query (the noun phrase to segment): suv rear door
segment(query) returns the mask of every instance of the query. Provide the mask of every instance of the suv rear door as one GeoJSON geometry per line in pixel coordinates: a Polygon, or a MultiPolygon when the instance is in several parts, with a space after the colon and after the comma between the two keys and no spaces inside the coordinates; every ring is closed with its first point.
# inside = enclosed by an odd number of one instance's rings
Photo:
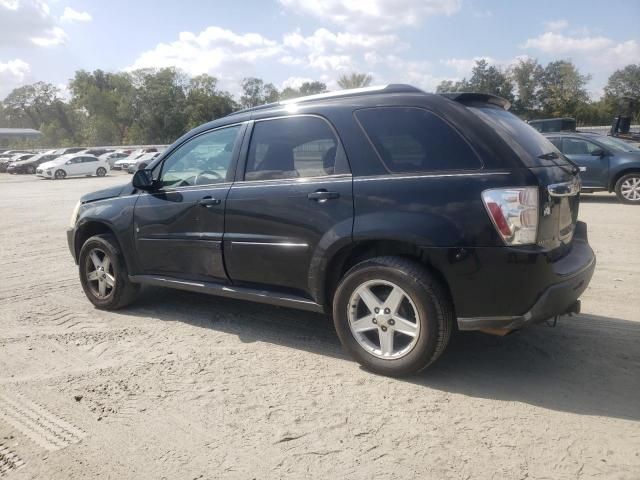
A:
{"type": "Polygon", "coordinates": [[[336,132],[326,119],[310,115],[295,115],[256,121],[252,128],[250,141],[243,149],[243,161],[239,162],[238,181],[232,186],[227,200],[224,242],[225,262],[230,279],[237,284],[261,284],[309,293],[309,269],[326,249],[340,238],[351,240],[353,217],[352,179],[344,151],[336,132]]]}
{"type": "Polygon", "coordinates": [[[585,187],[596,187],[603,188],[608,185],[608,157],[605,150],[600,146],[582,138],[566,136],[562,137],[561,150],[567,157],[582,168],[580,176],[585,187]]]}

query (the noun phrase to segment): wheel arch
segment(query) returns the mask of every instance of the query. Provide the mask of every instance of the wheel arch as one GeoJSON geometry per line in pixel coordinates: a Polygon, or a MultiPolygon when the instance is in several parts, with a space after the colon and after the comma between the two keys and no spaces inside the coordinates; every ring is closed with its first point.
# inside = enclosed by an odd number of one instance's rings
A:
{"type": "Polygon", "coordinates": [[[81,223],[76,229],[74,240],[74,254],[77,262],[79,258],[80,251],[85,242],[92,236],[103,234],[111,234],[115,239],[117,243],[118,252],[121,253],[121,250],[118,238],[113,228],[104,222],[95,220],[91,220],[81,223]]]}
{"type": "Polygon", "coordinates": [[[615,187],[619,179],[628,174],[633,173],[640,173],[640,166],[633,167],[628,167],[616,172],[616,174],[612,176],[611,183],[610,181],[608,192],[615,192],[615,187]]]}
{"type": "Polygon", "coordinates": [[[335,291],[340,280],[348,270],[357,264],[369,259],[382,256],[396,256],[410,259],[418,263],[436,277],[451,297],[449,284],[444,274],[431,262],[427,250],[409,242],[400,240],[378,239],[369,239],[355,242],[343,247],[334,254],[328,262],[325,270],[319,298],[330,312],[335,291]]]}

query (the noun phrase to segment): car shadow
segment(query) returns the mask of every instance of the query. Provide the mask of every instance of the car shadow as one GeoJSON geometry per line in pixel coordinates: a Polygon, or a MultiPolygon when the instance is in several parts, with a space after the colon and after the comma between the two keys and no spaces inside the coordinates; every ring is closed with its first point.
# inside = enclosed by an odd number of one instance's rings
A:
{"type": "MultiPolygon", "coordinates": [[[[562,317],[554,328],[541,324],[505,337],[497,337],[474,332],[461,332],[455,335],[442,357],[425,372],[401,380],[428,388],[480,398],[522,403],[576,414],[605,416],[640,421],[640,322],[636,322],[600,316],[582,314],[571,317],[562,317]]],[[[138,302],[123,313],[154,318],[164,321],[177,321],[234,335],[244,342],[266,342],[351,361],[341,348],[330,318],[319,314],[173,290],[149,287],[144,289],[138,302]]]]}

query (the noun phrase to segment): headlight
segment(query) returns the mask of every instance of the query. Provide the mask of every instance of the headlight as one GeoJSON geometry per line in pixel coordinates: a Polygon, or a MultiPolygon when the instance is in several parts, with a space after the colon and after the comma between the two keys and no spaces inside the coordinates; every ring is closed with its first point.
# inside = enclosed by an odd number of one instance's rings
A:
{"type": "Polygon", "coordinates": [[[47,173],[51,173],[53,169],[54,168],[47,168],[46,171],[47,173]]]}
{"type": "Polygon", "coordinates": [[[80,201],[78,201],[75,206],[70,219],[70,225],[69,223],[70,228],[76,227],[75,226],[78,217],[79,211],[81,205],[80,201]]]}

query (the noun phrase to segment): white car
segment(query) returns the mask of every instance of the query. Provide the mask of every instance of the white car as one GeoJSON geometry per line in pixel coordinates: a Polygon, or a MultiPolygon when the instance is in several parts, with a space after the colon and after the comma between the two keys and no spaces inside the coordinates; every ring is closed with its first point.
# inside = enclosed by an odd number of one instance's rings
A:
{"type": "Polygon", "coordinates": [[[44,178],[55,179],[62,179],[73,176],[90,176],[95,175],[101,177],[105,176],[110,170],[109,163],[105,160],[92,155],[80,154],[68,154],[51,161],[39,165],[36,171],[36,175],[44,178]]]}
{"type": "Polygon", "coordinates": [[[129,156],[120,160],[115,162],[113,166],[113,170],[128,170],[129,165],[133,163],[138,159],[144,154],[148,153],[157,152],[157,148],[149,147],[134,150],[129,156]]]}
{"type": "Polygon", "coordinates": [[[122,151],[116,151],[112,152],[109,152],[102,155],[98,156],[98,158],[103,159],[108,162],[111,168],[113,168],[115,163],[116,162],[123,159],[128,157],[130,155],[129,154],[122,151]]]}
{"type": "Polygon", "coordinates": [[[143,169],[147,167],[152,161],[154,159],[161,153],[159,152],[152,152],[150,153],[146,153],[138,157],[134,162],[129,164],[127,169],[128,173],[132,174],[139,169],[143,169]]]}

